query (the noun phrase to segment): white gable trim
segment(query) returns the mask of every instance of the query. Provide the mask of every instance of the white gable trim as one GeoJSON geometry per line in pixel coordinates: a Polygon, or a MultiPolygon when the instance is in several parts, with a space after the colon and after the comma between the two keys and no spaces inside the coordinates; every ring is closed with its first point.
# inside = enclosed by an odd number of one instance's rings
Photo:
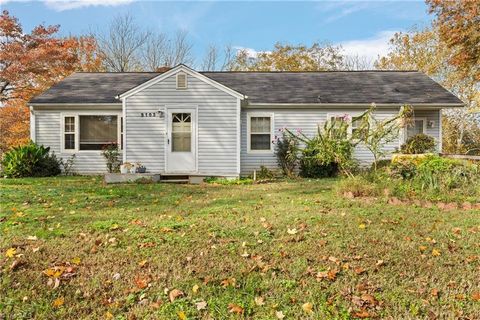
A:
{"type": "Polygon", "coordinates": [[[118,98],[123,99],[127,98],[157,83],[162,81],[167,78],[178,73],[179,72],[183,72],[204,82],[209,84],[218,89],[230,95],[243,100],[243,99],[247,98],[244,95],[209,78],[184,65],[181,64],[161,74],[156,77],[145,82],[119,95],[118,98]]]}

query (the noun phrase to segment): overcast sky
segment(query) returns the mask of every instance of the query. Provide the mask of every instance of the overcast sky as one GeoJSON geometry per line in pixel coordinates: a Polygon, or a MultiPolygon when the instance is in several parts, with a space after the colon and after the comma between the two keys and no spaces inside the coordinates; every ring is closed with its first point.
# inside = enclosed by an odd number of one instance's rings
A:
{"type": "Polygon", "coordinates": [[[135,18],[138,23],[148,29],[171,33],[178,29],[187,30],[194,48],[195,59],[199,62],[209,44],[216,44],[221,47],[228,45],[237,48],[246,48],[253,52],[270,50],[275,42],[287,42],[293,44],[311,44],[316,41],[342,45],[346,53],[374,58],[381,54],[385,54],[388,48],[388,40],[396,31],[407,31],[414,26],[421,27],[428,25],[432,18],[428,13],[426,4],[422,1],[335,1],[301,2],[297,1],[233,2],[220,1],[214,2],[199,1],[189,2],[143,1],[121,0],[88,0],[66,1],[57,0],[25,1],[0,0],[1,10],[9,10],[11,14],[19,18],[26,31],[39,23],[52,24],[60,24],[62,35],[76,35],[83,34],[93,29],[105,29],[109,22],[114,16],[129,13],[135,18]]]}

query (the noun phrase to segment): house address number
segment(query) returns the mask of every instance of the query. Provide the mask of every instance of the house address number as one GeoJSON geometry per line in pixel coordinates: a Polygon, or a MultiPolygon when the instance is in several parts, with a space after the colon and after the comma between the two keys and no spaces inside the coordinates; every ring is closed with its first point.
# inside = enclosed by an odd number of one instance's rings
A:
{"type": "Polygon", "coordinates": [[[157,117],[157,112],[146,112],[144,113],[140,113],[141,117],[157,117]]]}

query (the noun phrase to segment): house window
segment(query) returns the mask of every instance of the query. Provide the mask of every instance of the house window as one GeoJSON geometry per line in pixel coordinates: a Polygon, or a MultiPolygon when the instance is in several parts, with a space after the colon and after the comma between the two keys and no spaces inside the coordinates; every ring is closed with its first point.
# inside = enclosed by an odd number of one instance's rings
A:
{"type": "Polygon", "coordinates": [[[272,115],[250,115],[249,118],[249,126],[248,124],[249,132],[249,151],[258,152],[272,151],[272,115]]]}
{"type": "Polygon", "coordinates": [[[67,150],[75,150],[75,117],[73,116],[68,116],[64,118],[64,149],[67,150]]]}
{"type": "Polygon", "coordinates": [[[187,89],[187,74],[183,73],[178,73],[176,77],[176,88],[179,89],[187,89]]]}
{"type": "Polygon", "coordinates": [[[334,128],[340,129],[341,128],[343,123],[346,123],[348,126],[347,131],[347,135],[351,135],[353,132],[353,130],[356,130],[360,124],[359,120],[352,121],[352,116],[348,114],[328,114],[327,117],[333,124],[334,128]]]}
{"type": "Polygon", "coordinates": [[[406,129],[406,139],[407,139],[418,134],[426,134],[426,119],[422,118],[414,118],[411,124],[408,125],[406,129]]]}
{"type": "Polygon", "coordinates": [[[118,137],[117,116],[111,115],[79,115],[79,127],[80,131],[79,148],[81,150],[102,150],[104,145],[118,142],[118,137]]]}

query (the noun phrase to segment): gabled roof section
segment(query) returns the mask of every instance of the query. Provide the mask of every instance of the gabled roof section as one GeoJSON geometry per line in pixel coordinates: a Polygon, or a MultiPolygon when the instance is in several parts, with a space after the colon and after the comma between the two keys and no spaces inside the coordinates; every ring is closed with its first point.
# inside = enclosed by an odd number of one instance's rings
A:
{"type": "Polygon", "coordinates": [[[238,92],[233,89],[222,84],[192,69],[182,64],[180,64],[173,68],[133,88],[123,93],[118,96],[121,100],[135,94],[169,77],[178,73],[179,72],[183,72],[202,81],[207,83],[228,94],[240,99],[244,99],[245,97],[242,93],[238,92]]]}

